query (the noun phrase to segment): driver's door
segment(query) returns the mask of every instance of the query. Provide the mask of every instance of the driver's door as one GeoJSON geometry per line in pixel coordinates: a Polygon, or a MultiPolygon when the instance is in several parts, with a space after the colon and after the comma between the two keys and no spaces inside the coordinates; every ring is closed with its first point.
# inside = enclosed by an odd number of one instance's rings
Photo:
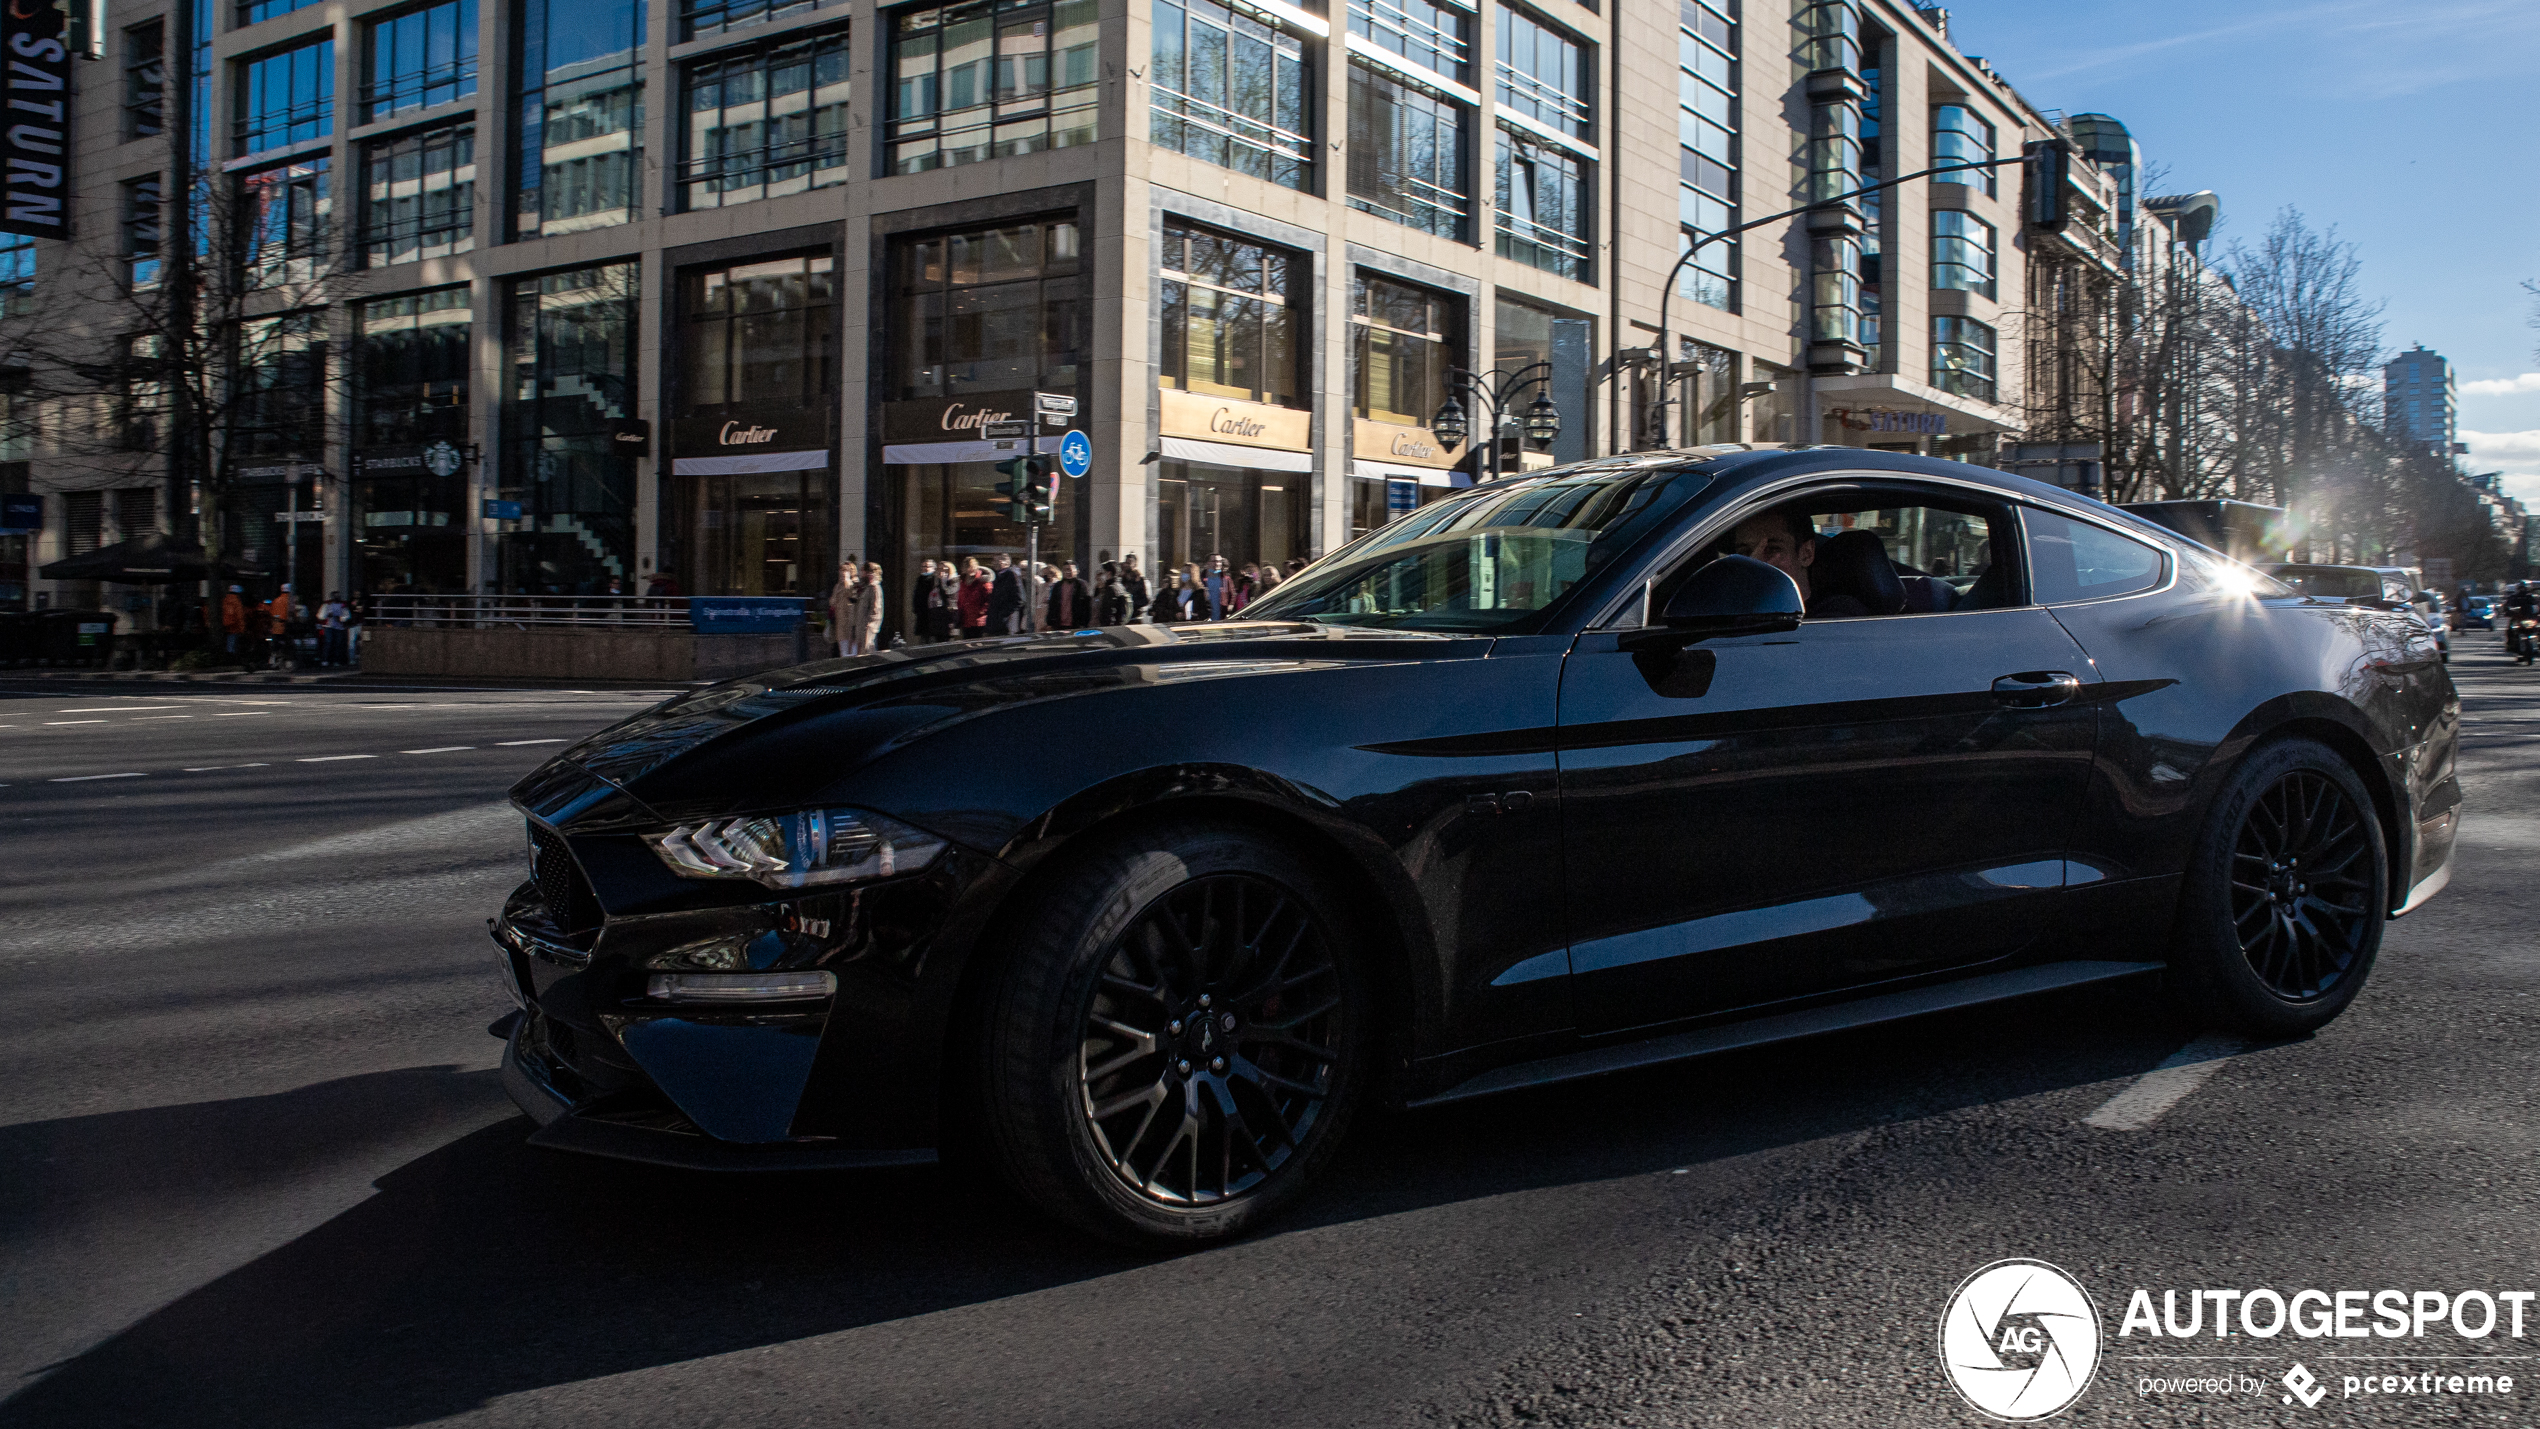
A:
{"type": "MultiPolygon", "coordinates": [[[[1796,632],[1707,641],[1670,656],[1627,650],[1621,631],[1581,636],[1564,670],[1557,737],[1574,994],[1583,1033],[1636,1029],[2001,958],[2044,929],[2060,899],[2063,848],[2080,815],[2095,730],[2088,659],[2042,607],[2005,604],[1994,608],[1805,622],[1796,632]],[[2041,677],[2066,673],[2081,683],[2040,691],[2041,677]]],[[[2006,511],[1985,515],[1975,552],[2012,559],[2017,540],[2006,511]]],[[[1997,577],[1988,588],[2017,600],[2019,585],[1997,577]]]]}

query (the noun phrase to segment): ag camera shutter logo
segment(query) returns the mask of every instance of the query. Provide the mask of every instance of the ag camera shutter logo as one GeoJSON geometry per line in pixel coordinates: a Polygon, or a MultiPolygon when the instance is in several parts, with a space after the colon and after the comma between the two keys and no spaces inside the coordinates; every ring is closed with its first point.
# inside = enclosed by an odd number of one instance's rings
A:
{"type": "Polygon", "coordinates": [[[2015,1257],[1985,1265],[1961,1283],[1949,1301],[1941,1323],[1940,1350],[1945,1371],[1961,1396],[1980,1413],[2013,1423],[2053,1418],[2079,1399],[2094,1378],[2102,1350],[2101,1323],[2095,1306],[2079,1283],[2056,1266],[2036,1260],[2015,1257]]]}

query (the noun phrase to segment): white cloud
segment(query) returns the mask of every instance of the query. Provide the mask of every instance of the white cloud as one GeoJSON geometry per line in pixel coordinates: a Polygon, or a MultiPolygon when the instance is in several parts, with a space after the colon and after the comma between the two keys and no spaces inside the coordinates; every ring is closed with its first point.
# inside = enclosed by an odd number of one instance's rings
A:
{"type": "Polygon", "coordinates": [[[2459,434],[2460,439],[2470,447],[2472,460],[2479,464],[2495,463],[2540,469],[2540,429],[2500,433],[2463,430],[2459,434]]]}
{"type": "Polygon", "coordinates": [[[2498,396],[2540,391],[2540,372],[2527,372],[2511,378],[2474,380],[2459,384],[2459,391],[2465,395],[2498,396]]]}

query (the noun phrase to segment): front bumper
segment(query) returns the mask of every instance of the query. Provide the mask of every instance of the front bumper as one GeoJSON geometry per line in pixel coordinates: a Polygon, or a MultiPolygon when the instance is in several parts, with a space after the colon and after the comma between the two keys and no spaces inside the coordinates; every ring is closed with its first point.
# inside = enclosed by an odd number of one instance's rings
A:
{"type": "Polygon", "coordinates": [[[661,1164],[708,1169],[900,1166],[932,1162],[950,996],[972,936],[961,910],[985,903],[1002,878],[996,861],[956,850],[924,873],[843,893],[609,915],[595,927],[570,936],[550,917],[536,880],[520,885],[490,928],[506,984],[521,1011],[501,1024],[505,1090],[539,1125],[532,1144],[661,1164]],[[700,1005],[661,1001],[647,992],[650,975],[663,970],[825,971],[836,979],[835,994],[756,1003],[700,1005]]]}

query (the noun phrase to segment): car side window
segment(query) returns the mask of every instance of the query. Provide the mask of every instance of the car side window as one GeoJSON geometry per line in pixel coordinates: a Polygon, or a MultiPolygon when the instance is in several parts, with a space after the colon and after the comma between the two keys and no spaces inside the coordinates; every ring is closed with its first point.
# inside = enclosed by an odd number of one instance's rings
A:
{"type": "Polygon", "coordinates": [[[2038,604],[2054,605],[2124,595],[2156,588],[2163,578],[2165,557],[2158,549],[2098,526],[2024,506],[2021,516],[2028,536],[2032,591],[2038,604]]]}
{"type": "Polygon", "coordinates": [[[1843,483],[1742,509],[1655,583],[1648,609],[1662,610],[1678,585],[1695,569],[1724,554],[1744,554],[1784,568],[1802,588],[1810,620],[1947,613],[2004,607],[2018,603],[2010,508],[1961,492],[1843,483]]]}

